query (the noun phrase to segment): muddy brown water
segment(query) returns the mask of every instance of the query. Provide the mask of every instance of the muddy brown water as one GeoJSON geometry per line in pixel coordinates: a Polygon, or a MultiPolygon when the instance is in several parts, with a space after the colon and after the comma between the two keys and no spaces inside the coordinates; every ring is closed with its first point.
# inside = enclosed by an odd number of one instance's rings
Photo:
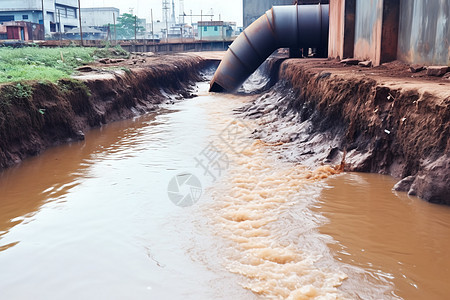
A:
{"type": "Polygon", "coordinates": [[[446,299],[450,292],[447,276],[450,270],[450,260],[447,250],[450,246],[450,211],[448,207],[434,205],[390,190],[395,182],[391,177],[369,174],[336,174],[328,166],[314,170],[278,160],[267,145],[251,139],[245,133],[257,125],[234,119],[232,110],[252,97],[207,94],[207,83],[198,85],[200,97],[166,106],[157,113],[111,124],[87,133],[85,141],[53,148],[0,174],[0,299],[223,299],[247,299],[270,298],[310,299],[363,298],[446,299]],[[200,200],[191,207],[178,207],[169,200],[167,190],[169,181],[180,172],[192,173],[201,182],[203,190],[200,200]],[[213,153],[222,153],[223,160],[208,172],[199,165],[199,159],[213,153]],[[230,133],[240,132],[239,151],[230,146],[230,133]],[[216,152],[207,152],[213,145],[216,152]]]}

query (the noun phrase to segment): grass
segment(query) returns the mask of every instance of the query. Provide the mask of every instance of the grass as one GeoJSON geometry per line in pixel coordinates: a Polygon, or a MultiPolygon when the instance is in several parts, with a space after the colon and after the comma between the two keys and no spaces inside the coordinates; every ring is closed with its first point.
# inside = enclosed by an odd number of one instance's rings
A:
{"type": "Polygon", "coordinates": [[[69,77],[77,67],[92,62],[99,57],[124,56],[128,54],[120,48],[105,49],[76,47],[54,48],[41,48],[35,47],[13,48],[5,47],[7,48],[0,48],[0,83],[11,82],[16,82],[26,80],[47,80],[54,82],[62,78],[69,77]]]}

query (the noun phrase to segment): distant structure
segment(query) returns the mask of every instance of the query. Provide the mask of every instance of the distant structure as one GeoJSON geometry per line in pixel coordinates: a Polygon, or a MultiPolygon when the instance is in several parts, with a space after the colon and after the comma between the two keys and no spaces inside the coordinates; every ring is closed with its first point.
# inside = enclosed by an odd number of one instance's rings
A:
{"type": "Polygon", "coordinates": [[[172,0],[172,10],[171,19],[171,23],[176,23],[175,12],[175,5],[174,0],[172,0]]]}
{"type": "Polygon", "coordinates": [[[16,40],[23,41],[44,40],[44,34],[43,25],[29,22],[21,21],[10,21],[8,22],[4,22],[0,27],[0,40],[16,40]]]}
{"type": "Polygon", "coordinates": [[[204,40],[229,40],[233,35],[235,31],[236,24],[235,22],[213,21],[201,21],[197,23],[199,28],[199,33],[198,37],[204,40]]]}
{"type": "Polygon", "coordinates": [[[43,1],[39,0],[29,0],[25,1],[9,0],[0,0],[0,23],[14,21],[22,21],[40,24],[44,24],[45,35],[58,32],[66,32],[78,26],[78,0],[47,0],[43,1]],[[42,6],[42,1],[44,4],[44,9],[42,6]],[[44,19],[42,13],[44,10],[44,19]]]}
{"type": "Polygon", "coordinates": [[[297,0],[299,1],[291,0],[243,0],[243,23],[244,29],[256,20],[268,10],[273,6],[278,5],[292,5],[296,3],[301,5],[304,4],[316,4],[320,3],[324,4],[328,4],[330,0],[297,0]]]}
{"type": "Polygon", "coordinates": [[[82,27],[101,27],[110,24],[114,24],[117,20],[120,14],[120,10],[118,8],[110,7],[98,7],[94,8],[81,8],[82,22],[82,27]]]}
{"type": "Polygon", "coordinates": [[[170,9],[169,0],[162,0],[162,22],[164,23],[168,23],[170,22],[169,17],[170,9]]]}
{"type": "MultiPolygon", "coordinates": [[[[82,26],[83,38],[85,40],[105,40],[107,37],[107,33],[106,31],[97,29],[93,27],[82,26]]],[[[64,34],[64,39],[76,40],[80,39],[80,32],[78,28],[76,28],[69,31],[64,34]]]]}
{"type": "Polygon", "coordinates": [[[185,20],[184,15],[185,15],[184,6],[184,0],[179,0],[179,23],[181,24],[185,24],[185,20]]]}

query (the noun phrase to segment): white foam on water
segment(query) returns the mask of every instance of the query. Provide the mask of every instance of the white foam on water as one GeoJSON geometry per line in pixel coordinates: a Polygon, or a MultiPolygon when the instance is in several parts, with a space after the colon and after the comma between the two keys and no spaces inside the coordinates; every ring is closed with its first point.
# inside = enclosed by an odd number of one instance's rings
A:
{"type": "Polygon", "coordinates": [[[244,100],[228,96],[222,98],[215,95],[212,102],[205,103],[218,135],[212,138],[213,144],[229,157],[229,166],[225,173],[209,191],[212,201],[203,207],[205,217],[210,218],[214,227],[214,231],[226,245],[219,251],[225,266],[230,272],[241,275],[241,285],[258,295],[274,299],[343,299],[347,296],[338,288],[347,277],[332,257],[326,244],[330,238],[317,232],[317,227],[327,220],[322,216],[312,212],[310,206],[315,203],[323,184],[321,180],[338,172],[330,166],[324,166],[315,170],[278,160],[269,150],[270,146],[258,140],[253,140],[249,134],[258,124],[236,118],[231,112],[232,108],[236,108],[244,100]],[[240,133],[239,141],[247,147],[238,152],[223,135],[223,128],[231,128],[240,133]],[[228,101],[219,105],[213,101],[228,101]],[[222,111],[227,108],[231,111],[227,114],[222,111]]]}

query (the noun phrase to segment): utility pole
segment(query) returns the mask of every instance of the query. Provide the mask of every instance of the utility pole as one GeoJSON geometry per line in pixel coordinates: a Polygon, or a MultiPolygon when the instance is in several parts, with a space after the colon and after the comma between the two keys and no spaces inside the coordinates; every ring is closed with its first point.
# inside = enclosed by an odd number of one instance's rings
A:
{"type": "MultiPolygon", "coordinates": [[[[225,50],[225,44],[224,29],[226,28],[225,26],[225,22],[222,22],[221,28],[222,42],[223,50],[225,50]]],[[[221,17],[219,13],[219,22],[221,18],[221,17]]]]}
{"type": "Polygon", "coordinates": [[[85,46],[83,44],[83,34],[82,30],[81,15],[81,9],[80,0],[78,0],[78,7],[79,11],[78,12],[79,20],[79,24],[80,28],[79,29],[80,33],[80,37],[81,47],[85,46]]]}
{"type": "Polygon", "coordinates": [[[42,17],[44,32],[44,41],[45,39],[45,32],[46,34],[45,27],[45,15],[44,4],[44,0],[41,0],[42,8],[42,17]]]}
{"type": "Polygon", "coordinates": [[[172,0],[172,12],[171,19],[173,24],[177,23],[176,22],[175,17],[175,5],[174,0],[172,0]]]}
{"type": "Polygon", "coordinates": [[[106,42],[110,41],[109,42],[113,41],[112,40],[111,33],[111,25],[112,24],[108,23],[108,29],[106,38],[106,42]]]}
{"type": "Polygon", "coordinates": [[[113,11],[113,19],[114,29],[114,33],[115,45],[117,45],[117,41],[116,28],[115,14],[113,11]]]}
{"type": "Polygon", "coordinates": [[[153,12],[151,8],[151,26],[152,40],[152,44],[154,44],[154,29],[153,25],[154,27],[153,18],[153,12]]]}
{"type": "Polygon", "coordinates": [[[180,16],[182,16],[181,20],[179,17],[179,23],[184,24],[185,22],[184,15],[185,17],[184,6],[184,0],[179,0],[179,6],[180,16]]]}
{"type": "Polygon", "coordinates": [[[60,9],[57,10],[58,14],[58,19],[59,27],[58,25],[59,31],[59,45],[61,46],[62,35],[61,30],[61,22],[60,13],[60,9]]]}
{"type": "Polygon", "coordinates": [[[135,40],[134,47],[134,51],[136,51],[137,39],[137,17],[136,15],[134,16],[135,22],[134,30],[135,40]]]}
{"type": "MultiPolygon", "coordinates": [[[[200,28],[200,47],[200,51],[202,51],[202,33],[203,29],[202,27],[201,29],[199,25],[200,25],[199,23],[197,27],[200,28]]],[[[203,13],[202,9],[201,11],[201,15],[200,13],[201,20],[200,23],[202,23],[203,13]]]]}
{"type": "Polygon", "coordinates": [[[182,45],[183,43],[183,24],[181,24],[180,27],[180,33],[181,35],[180,34],[181,40],[182,45]]]}

